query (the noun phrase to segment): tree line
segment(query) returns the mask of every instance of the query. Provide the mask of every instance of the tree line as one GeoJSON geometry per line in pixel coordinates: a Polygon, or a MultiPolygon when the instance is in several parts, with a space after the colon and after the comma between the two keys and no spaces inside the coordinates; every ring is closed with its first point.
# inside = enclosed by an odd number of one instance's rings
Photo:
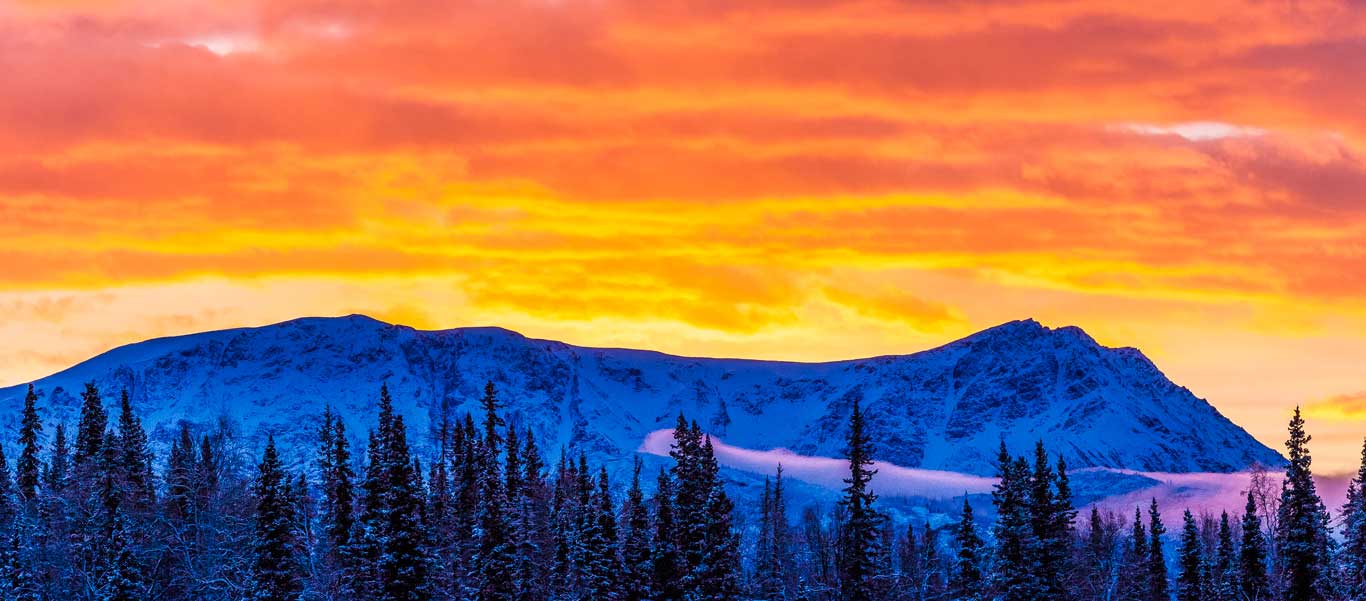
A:
{"type": "Polygon", "coordinates": [[[551,466],[530,431],[505,424],[496,388],[489,382],[480,401],[482,413],[441,419],[428,458],[414,452],[386,385],[380,388],[375,427],[355,454],[343,420],[329,409],[322,414],[309,467],[288,470],[272,436],[250,461],[245,443],[226,420],[196,435],[182,423],[163,463],[153,458],[141,423],[123,393],[112,419],[96,386],[86,385],[73,443],[61,423],[47,439],[32,385],[25,399],[13,472],[0,444],[0,598],[16,601],[189,599],[447,601],[773,601],[1070,600],[1177,601],[1366,599],[1366,452],[1335,525],[1316,491],[1303,421],[1297,409],[1289,424],[1288,463],[1280,491],[1263,470],[1254,474],[1242,516],[1184,514],[1179,533],[1169,534],[1155,498],[1129,518],[1092,507],[1084,518],[1074,505],[1066,462],[1037,443],[1032,456],[1013,456],[1003,443],[997,458],[999,480],[990,496],[995,519],[980,527],[967,497],[957,518],[947,523],[895,523],[878,505],[873,441],[857,400],[850,409],[845,449],[849,470],[838,504],[791,510],[781,467],[766,481],[756,507],[738,511],[724,481],[710,436],[680,413],[668,465],[649,475],[637,456],[629,483],[611,483],[606,467],[562,449],[551,466]]]}

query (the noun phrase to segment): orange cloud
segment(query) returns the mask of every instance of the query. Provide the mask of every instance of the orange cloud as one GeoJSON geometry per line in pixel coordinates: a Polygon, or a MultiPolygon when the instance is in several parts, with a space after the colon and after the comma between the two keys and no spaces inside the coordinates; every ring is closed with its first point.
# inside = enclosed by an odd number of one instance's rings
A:
{"type": "Polygon", "coordinates": [[[142,333],[166,333],[327,312],[365,311],[432,327],[486,321],[589,344],[674,344],[677,352],[823,359],[909,350],[1026,314],[1079,322],[1122,343],[1162,349],[1179,372],[1257,415],[1269,387],[1292,399],[1344,388],[1326,367],[1275,356],[1280,386],[1206,366],[1206,355],[1240,355],[1250,346],[1299,349],[1295,357],[1357,352],[1366,337],[1366,198],[1366,79],[1366,5],[1344,0],[1174,2],[895,2],[883,0],[725,3],[390,1],[61,0],[0,3],[0,285],[0,331],[26,354],[0,357],[0,378],[21,379],[142,333]],[[211,313],[149,301],[171,297],[215,307],[211,313]],[[1158,316],[1176,325],[1156,335],[1158,316]],[[1203,327],[1219,321],[1218,341],[1203,327]]]}
{"type": "Polygon", "coordinates": [[[1308,404],[1305,408],[1305,412],[1309,415],[1324,419],[1336,419],[1357,420],[1366,419],[1366,391],[1340,394],[1308,404]]]}

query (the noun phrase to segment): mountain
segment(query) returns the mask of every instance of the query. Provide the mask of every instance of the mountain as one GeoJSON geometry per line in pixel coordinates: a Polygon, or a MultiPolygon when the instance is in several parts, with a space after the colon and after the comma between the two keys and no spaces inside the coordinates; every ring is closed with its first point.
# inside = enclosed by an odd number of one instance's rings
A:
{"type": "MultiPolygon", "coordinates": [[[[670,427],[682,411],[729,444],[750,449],[785,448],[800,454],[840,457],[847,414],[855,398],[863,402],[879,459],[905,466],[990,475],[1000,441],[1022,454],[1041,438],[1074,468],[1101,467],[1163,472],[1235,471],[1255,462],[1277,466],[1284,460],[1185,388],[1172,383],[1137,349],[1103,347],[1075,326],[1052,329],[1030,320],[1006,323],[935,349],[909,355],[814,363],[676,357],[651,351],[589,348],[530,338],[497,327],[422,331],[361,316],[300,319],[264,327],[235,329],[153,340],[118,348],[36,382],[49,436],[55,423],[76,424],[84,382],[94,381],[111,407],[125,388],[155,442],[167,445],[179,419],[206,426],[226,416],[251,441],[271,431],[282,444],[310,454],[320,414],[328,404],[341,414],[358,443],[373,422],[380,383],[387,383],[411,433],[428,433],[446,408],[456,415],[474,411],[486,380],[497,383],[509,423],[531,427],[547,453],[566,447],[612,463],[629,458],[650,432],[670,427]]],[[[0,389],[0,426],[13,441],[25,386],[0,389]]]]}

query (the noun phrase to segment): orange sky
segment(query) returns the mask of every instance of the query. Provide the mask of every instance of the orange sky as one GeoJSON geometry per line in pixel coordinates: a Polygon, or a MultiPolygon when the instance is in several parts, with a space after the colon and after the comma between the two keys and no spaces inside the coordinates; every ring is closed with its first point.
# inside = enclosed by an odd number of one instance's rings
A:
{"type": "Polygon", "coordinates": [[[111,347],[152,336],[277,321],[303,315],[361,312],[423,328],[492,324],[581,344],[647,347],[675,353],[795,359],[830,359],[923,349],[1010,319],[1034,317],[1050,325],[1080,324],[1105,344],[1140,346],[1173,378],[1279,449],[1289,408],[1307,403],[1322,470],[1354,468],[1366,422],[1366,19],[1366,4],[1342,2],[993,2],[490,0],[191,1],[9,0],[0,7],[0,385],[31,380],[111,347]]]}

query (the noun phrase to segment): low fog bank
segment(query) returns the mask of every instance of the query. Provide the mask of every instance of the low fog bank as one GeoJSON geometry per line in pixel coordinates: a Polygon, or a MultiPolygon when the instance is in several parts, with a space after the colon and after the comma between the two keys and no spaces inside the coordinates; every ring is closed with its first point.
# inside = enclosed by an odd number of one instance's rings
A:
{"type": "MultiPolygon", "coordinates": [[[[1072,472],[1073,479],[1094,482],[1107,480],[1096,476],[1129,476],[1114,480],[1123,484],[1114,491],[1079,491],[1078,497],[1086,511],[1094,504],[1103,511],[1130,513],[1139,505],[1145,510],[1152,499],[1157,499],[1168,525],[1178,523],[1185,508],[1198,515],[1228,511],[1232,517],[1242,514],[1254,472],[1220,473],[1170,473],[1102,468],[1087,468],[1072,472]]],[[[756,450],[732,446],[712,436],[718,464],[737,470],[770,475],[782,464],[785,477],[836,490],[843,488],[848,466],[846,459],[800,455],[785,449],[756,450]]],[[[872,481],[873,490],[883,497],[910,497],[938,500],[990,492],[997,479],[954,472],[903,467],[884,462],[874,462],[878,472],[872,481]]],[[[1316,477],[1319,493],[1325,504],[1335,515],[1344,502],[1349,475],[1330,475],[1316,477]]],[[[667,457],[673,439],[673,429],[663,429],[648,434],[639,451],[667,457]]],[[[1278,470],[1266,471],[1266,489],[1274,496],[1279,494],[1282,473],[1278,470]]]]}

